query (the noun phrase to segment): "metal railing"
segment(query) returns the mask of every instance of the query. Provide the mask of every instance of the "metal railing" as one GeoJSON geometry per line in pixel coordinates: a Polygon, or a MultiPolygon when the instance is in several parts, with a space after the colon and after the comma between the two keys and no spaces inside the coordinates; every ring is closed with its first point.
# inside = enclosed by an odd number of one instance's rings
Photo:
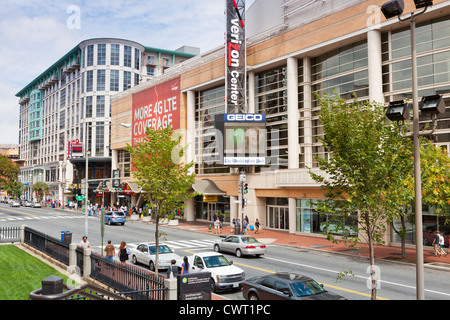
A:
{"type": "Polygon", "coordinates": [[[47,254],[53,258],[69,266],[69,244],[64,243],[57,239],[45,234],[30,228],[25,227],[24,232],[24,243],[25,243],[47,254]]]}
{"type": "Polygon", "coordinates": [[[127,299],[119,295],[95,286],[88,284],[84,284],[79,286],[75,288],[70,288],[66,285],[63,284],[63,289],[67,291],[62,293],[50,295],[42,295],[42,288],[32,291],[29,295],[30,300],[127,300],[127,299]]]}
{"type": "Polygon", "coordinates": [[[21,228],[19,227],[3,227],[1,228],[0,229],[0,243],[6,243],[19,242],[20,240],[20,234],[21,228]]]}
{"type": "Polygon", "coordinates": [[[121,294],[135,300],[165,300],[165,293],[167,289],[164,283],[164,277],[132,265],[106,261],[106,259],[99,255],[92,253],[91,256],[91,277],[103,283],[109,287],[114,289],[117,294],[121,294]]]}

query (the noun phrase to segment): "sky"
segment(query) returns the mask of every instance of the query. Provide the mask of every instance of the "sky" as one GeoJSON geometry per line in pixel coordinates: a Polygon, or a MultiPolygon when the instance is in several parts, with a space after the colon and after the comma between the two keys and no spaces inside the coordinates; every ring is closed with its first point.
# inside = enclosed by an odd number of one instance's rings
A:
{"type": "MultiPolygon", "coordinates": [[[[121,38],[135,41],[146,46],[171,50],[175,50],[184,45],[199,47],[201,54],[224,44],[225,27],[224,0],[94,0],[13,0],[1,2],[0,12],[0,144],[18,144],[19,116],[19,106],[16,94],[39,75],[83,40],[94,38],[121,38]]],[[[247,9],[256,0],[246,0],[247,9]]]]}

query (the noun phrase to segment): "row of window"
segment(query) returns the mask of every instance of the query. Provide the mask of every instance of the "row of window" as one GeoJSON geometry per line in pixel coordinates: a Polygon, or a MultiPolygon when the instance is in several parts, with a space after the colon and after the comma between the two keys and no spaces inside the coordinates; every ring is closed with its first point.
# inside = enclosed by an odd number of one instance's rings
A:
{"type": "Polygon", "coordinates": [[[109,44],[109,49],[110,53],[107,58],[107,44],[96,44],[98,45],[89,45],[82,49],[82,68],[97,65],[99,66],[104,65],[122,66],[131,68],[133,66],[134,69],[139,70],[140,68],[140,50],[127,45],[122,46],[118,44],[109,44]],[[95,46],[97,50],[96,57],[94,53],[95,46]],[[121,54],[121,50],[123,50],[123,54],[121,54]],[[133,51],[134,53],[134,60],[133,57],[133,51]],[[109,58],[109,61],[106,59],[109,58]],[[131,63],[134,61],[134,64],[131,63]]]}

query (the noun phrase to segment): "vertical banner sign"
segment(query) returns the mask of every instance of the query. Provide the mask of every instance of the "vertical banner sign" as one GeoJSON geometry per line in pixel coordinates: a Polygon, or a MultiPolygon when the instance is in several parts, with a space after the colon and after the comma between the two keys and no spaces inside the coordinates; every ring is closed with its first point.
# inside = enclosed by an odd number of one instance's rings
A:
{"type": "Polygon", "coordinates": [[[246,113],[246,48],[245,25],[245,0],[226,0],[226,57],[225,61],[226,67],[226,113],[246,113]]]}
{"type": "Polygon", "coordinates": [[[137,93],[133,94],[132,109],[132,145],[142,142],[144,137],[146,136],[145,131],[147,127],[155,130],[172,125],[172,128],[176,130],[180,128],[180,76],[168,81],[137,93]]]}

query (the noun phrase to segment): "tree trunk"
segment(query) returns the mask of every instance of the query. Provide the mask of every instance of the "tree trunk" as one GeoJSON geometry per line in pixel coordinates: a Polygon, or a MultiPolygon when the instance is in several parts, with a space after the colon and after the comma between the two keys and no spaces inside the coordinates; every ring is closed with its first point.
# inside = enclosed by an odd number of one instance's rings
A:
{"type": "Polygon", "coordinates": [[[367,283],[368,288],[371,289],[371,300],[376,300],[377,290],[377,281],[375,265],[375,260],[374,249],[375,251],[373,240],[373,232],[374,232],[372,227],[370,227],[370,223],[367,218],[366,220],[368,241],[369,251],[369,268],[370,278],[367,283]]]}

